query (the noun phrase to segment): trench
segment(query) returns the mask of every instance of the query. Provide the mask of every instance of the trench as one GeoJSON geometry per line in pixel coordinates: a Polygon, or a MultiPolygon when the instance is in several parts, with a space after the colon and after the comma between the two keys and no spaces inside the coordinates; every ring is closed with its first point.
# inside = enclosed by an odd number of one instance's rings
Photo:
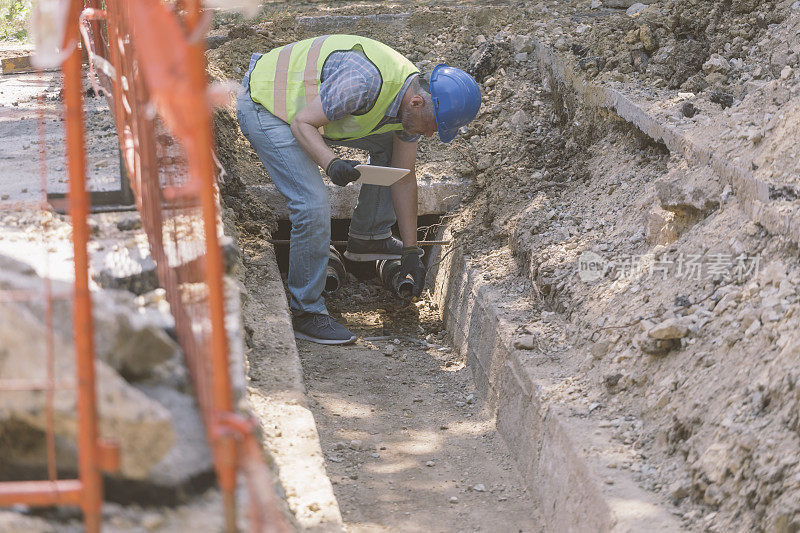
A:
{"type": "MultiPolygon", "coordinates": [[[[522,305],[534,289],[526,276],[532,262],[529,249],[510,254],[518,234],[497,238],[493,218],[505,216],[520,198],[504,202],[502,186],[482,191],[496,207],[478,213],[480,225],[467,231],[457,246],[430,248],[424,259],[429,270],[426,293],[417,301],[401,300],[385,289],[373,263],[343,262],[347,271],[338,290],[325,296],[330,314],[360,338],[352,346],[325,346],[305,341],[295,342],[305,394],[317,430],[324,469],[347,531],[550,531],[560,517],[582,507],[574,521],[575,528],[610,529],[604,503],[599,501],[582,462],[571,456],[571,441],[561,442],[546,459],[549,472],[541,471],[542,450],[562,429],[538,404],[533,391],[518,387],[517,376],[504,374],[513,355],[506,331],[523,323],[530,310],[525,306],[510,326],[498,318],[492,301],[481,301],[475,292],[481,283],[497,275],[471,272],[466,258],[490,258],[490,269],[499,262],[513,283],[523,283],[522,305]],[[548,509],[549,520],[544,515],[541,484],[575,494],[548,509]],[[542,430],[540,419],[547,418],[552,427],[542,430]]],[[[242,278],[252,299],[260,299],[258,277],[265,261],[274,256],[273,278],[279,276],[285,289],[290,223],[280,216],[272,232],[251,232],[247,223],[239,224],[244,270],[242,278]]],[[[595,117],[583,131],[573,132],[570,126],[577,104],[558,91],[552,128],[567,139],[583,135],[593,142],[597,123],[616,130],[620,137],[630,136],[630,144],[664,152],[619,117],[595,117]]],[[[461,210],[419,216],[419,240],[451,239],[451,221],[483,200],[463,190],[461,210]]],[[[549,178],[562,190],[584,180],[567,162],[582,150],[569,149],[564,142],[542,147],[549,161],[568,161],[549,178]]],[[[250,366],[262,366],[263,349],[253,342],[256,317],[244,310],[251,350],[250,366]]],[[[337,218],[331,220],[331,241],[346,241],[349,219],[337,218]]],[[[550,312],[559,311],[565,297],[553,282],[544,304],[550,312]]],[[[591,430],[576,424],[571,438],[583,439],[591,430]]],[[[267,299],[254,309],[275,305],[267,299]]],[[[547,372],[563,372],[552,365],[547,372]]]]}
{"type": "MultiPolygon", "coordinates": [[[[578,449],[589,441],[597,451],[607,445],[609,435],[591,424],[554,415],[546,401],[539,399],[541,388],[579,370],[575,363],[543,352],[532,373],[523,365],[533,361],[517,349],[514,339],[539,310],[558,316],[569,309],[570,294],[550,270],[533,271],[539,259],[531,255],[531,237],[543,232],[522,218],[505,233],[497,231],[497,222],[532,197],[524,190],[511,200],[501,186],[463,194],[461,209],[419,218],[420,239],[453,239],[454,246],[432,248],[425,258],[430,269],[425,296],[417,301],[398,300],[381,285],[374,263],[345,263],[348,272],[340,289],[325,297],[330,314],[360,337],[353,346],[324,346],[300,340],[296,344],[302,382],[319,439],[320,454],[344,525],[351,531],[448,531],[469,529],[489,531],[611,530],[619,515],[635,531],[648,519],[666,531],[676,529],[655,502],[623,473],[611,481],[603,470],[607,485],[614,484],[612,498],[598,481],[597,466],[578,449]],[[537,297],[536,290],[551,286],[544,298],[537,297]],[[642,514],[624,515],[634,507],[642,514]]],[[[662,165],[667,151],[611,112],[591,117],[582,129],[570,127],[578,106],[560,111],[568,120],[553,120],[551,138],[578,139],[588,146],[607,136],[622,141],[608,146],[614,152],[647,152],[648,158],[630,160],[633,169],[662,165]]],[[[567,202],[572,189],[610,176],[593,176],[581,167],[587,149],[562,141],[540,147],[552,172],[546,185],[557,188],[552,197],[567,202]]],[[[254,287],[258,257],[275,256],[274,276],[285,282],[289,248],[268,241],[283,241],[289,237],[289,221],[279,220],[274,232],[240,234],[245,266],[244,285],[254,287]]],[[[332,241],[346,240],[348,219],[332,219],[332,241]]],[[[250,365],[258,364],[259,349],[250,352],[250,365]]],[[[530,211],[531,222],[546,210],[530,211]]]]}
{"type": "MultiPolygon", "coordinates": [[[[463,356],[451,349],[438,306],[429,292],[417,301],[399,299],[382,284],[374,262],[354,262],[344,259],[347,273],[339,290],[325,296],[329,312],[360,337],[352,346],[325,346],[305,341],[296,341],[309,404],[317,426],[326,467],[347,531],[442,531],[465,530],[541,531],[537,506],[515,468],[514,460],[496,430],[494,416],[475,386],[463,356]]],[[[431,240],[441,232],[441,218],[435,214],[419,217],[420,240],[431,240]]],[[[332,220],[332,241],[345,241],[349,219],[332,220]]],[[[288,261],[288,246],[280,244],[274,249],[278,264],[285,278],[288,261]]],[[[288,237],[289,223],[281,220],[271,239],[280,241],[288,237]]],[[[425,258],[429,267],[433,266],[432,256],[440,256],[429,248],[425,258]]]]}
{"type": "MultiPolygon", "coordinates": [[[[460,208],[450,205],[418,223],[422,227],[438,225],[435,238],[455,239],[457,246],[432,250],[427,294],[413,303],[394,298],[377,279],[374,264],[345,264],[349,272],[342,288],[325,298],[331,314],[360,337],[355,346],[333,347],[299,341],[295,344],[305,393],[319,438],[321,457],[345,526],[352,531],[501,531],[676,530],[674,519],[624,469],[609,471],[597,459],[612,456],[608,426],[599,426],[579,406],[553,407],[543,390],[580,382],[586,372],[564,341],[575,306],[574,284],[568,284],[575,243],[588,249],[607,239],[627,240],[631,220],[616,221],[626,235],[620,236],[611,222],[587,238],[567,228],[618,210],[619,198],[632,207],[637,190],[619,177],[644,171],[643,183],[663,174],[668,148],[609,109],[587,108],[570,87],[532,65],[517,78],[519,95],[510,103],[508,85],[497,85],[487,96],[486,111],[458,148],[421,144],[419,176],[430,169],[434,179],[470,184],[460,191],[460,208]],[[518,104],[529,124],[503,125],[498,110],[518,104]],[[590,169],[586,161],[599,154],[594,163],[610,160],[610,166],[590,169]],[[586,205],[590,196],[601,196],[598,210],[586,205]],[[531,345],[516,345],[522,333],[532,338],[531,345]]],[[[287,248],[268,245],[268,239],[288,239],[289,222],[282,220],[258,236],[244,231],[245,285],[255,285],[256,260],[274,254],[286,280],[287,248]]],[[[354,198],[351,192],[332,186],[332,240],[346,240],[347,219],[340,217],[354,198]]],[[[284,219],[270,187],[249,176],[245,187],[270,206],[270,213],[284,219]]],[[[250,354],[251,367],[261,356],[256,348],[250,354]]]]}

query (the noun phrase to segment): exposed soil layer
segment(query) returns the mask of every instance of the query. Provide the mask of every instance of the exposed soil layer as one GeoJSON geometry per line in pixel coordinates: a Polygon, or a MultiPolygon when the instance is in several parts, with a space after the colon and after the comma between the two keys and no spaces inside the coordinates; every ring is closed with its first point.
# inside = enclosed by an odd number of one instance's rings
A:
{"type": "MultiPolygon", "coordinates": [[[[773,186],[770,199],[796,211],[796,140],[798,17],[790,2],[740,2],[665,0],[633,15],[584,2],[538,2],[521,6],[396,4],[396,10],[413,13],[402,28],[356,21],[348,31],[384,40],[426,69],[443,60],[472,71],[482,81],[483,105],[477,119],[448,147],[427,139],[420,144],[420,173],[474,177],[477,193],[447,218],[457,243],[495,288],[518,303],[519,333],[534,340],[519,344],[531,357],[559,365],[546,397],[614,429],[616,443],[626,450],[627,460],[609,462],[608,469],[626,469],[691,528],[718,531],[743,530],[797,531],[800,526],[800,471],[797,380],[800,352],[795,325],[800,281],[796,246],[749,221],[729,188],[707,168],[693,167],[612,114],[589,111],[539,73],[532,57],[531,34],[556,47],[589,80],[612,83],[695,140],[753,171],[773,186]],[[589,250],[599,257],[600,275],[593,279],[581,275],[579,260],[589,250]]],[[[324,441],[348,443],[329,465],[346,498],[359,480],[374,458],[349,449],[349,440],[365,440],[330,407],[351,391],[334,388],[330,379],[357,365],[362,379],[381,380],[387,365],[403,376],[407,367],[381,356],[364,343],[329,360],[303,347],[307,377],[320,392],[318,412],[324,441]]],[[[418,311],[383,301],[365,314],[357,310],[360,303],[345,295],[343,301],[331,300],[331,308],[360,334],[397,336],[406,352],[431,330],[403,329],[418,311]]],[[[268,11],[254,25],[278,43],[312,35],[297,26],[296,16],[380,13],[390,9],[375,4],[315,5],[268,11]]],[[[228,158],[232,182],[257,183],[267,178],[226,112],[228,131],[221,132],[221,158],[228,158]]],[[[213,64],[224,64],[228,46],[240,71],[264,36],[233,37],[209,54],[213,64]]],[[[364,398],[345,396],[370,419],[368,386],[364,398]]],[[[366,509],[347,505],[356,524],[373,519],[366,509]]],[[[215,30],[221,34],[237,23],[223,23],[215,30]]],[[[267,224],[242,217],[241,224],[267,224]]]]}

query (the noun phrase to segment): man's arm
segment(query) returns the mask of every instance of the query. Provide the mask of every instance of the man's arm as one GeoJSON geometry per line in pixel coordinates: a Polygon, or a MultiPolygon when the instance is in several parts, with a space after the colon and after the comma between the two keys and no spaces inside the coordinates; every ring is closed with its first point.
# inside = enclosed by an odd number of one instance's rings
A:
{"type": "Polygon", "coordinates": [[[322,168],[326,169],[331,160],[336,157],[333,151],[326,145],[318,128],[330,122],[323,111],[321,98],[318,96],[296,115],[290,126],[291,131],[303,150],[322,168]]]}
{"type": "Polygon", "coordinates": [[[415,170],[415,165],[418,141],[408,142],[401,141],[395,134],[393,144],[393,153],[391,165],[398,168],[408,168],[412,171],[391,186],[391,195],[404,247],[417,246],[417,240],[418,191],[415,170]]]}

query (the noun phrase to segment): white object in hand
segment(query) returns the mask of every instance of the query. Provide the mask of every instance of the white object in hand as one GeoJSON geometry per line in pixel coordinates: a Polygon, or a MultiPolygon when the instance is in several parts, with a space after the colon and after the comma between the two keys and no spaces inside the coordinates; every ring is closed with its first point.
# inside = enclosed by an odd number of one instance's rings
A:
{"type": "Polygon", "coordinates": [[[411,170],[399,168],[359,164],[355,168],[361,172],[361,176],[355,183],[389,186],[408,174],[411,170]]]}

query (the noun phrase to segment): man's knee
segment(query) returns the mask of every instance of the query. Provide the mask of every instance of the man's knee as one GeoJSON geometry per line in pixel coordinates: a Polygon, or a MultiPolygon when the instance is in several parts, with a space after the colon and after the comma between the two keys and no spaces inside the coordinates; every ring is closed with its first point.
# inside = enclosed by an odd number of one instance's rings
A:
{"type": "Polygon", "coordinates": [[[292,211],[290,219],[292,223],[293,231],[306,231],[330,233],[330,204],[327,202],[322,204],[305,205],[292,211]]]}

